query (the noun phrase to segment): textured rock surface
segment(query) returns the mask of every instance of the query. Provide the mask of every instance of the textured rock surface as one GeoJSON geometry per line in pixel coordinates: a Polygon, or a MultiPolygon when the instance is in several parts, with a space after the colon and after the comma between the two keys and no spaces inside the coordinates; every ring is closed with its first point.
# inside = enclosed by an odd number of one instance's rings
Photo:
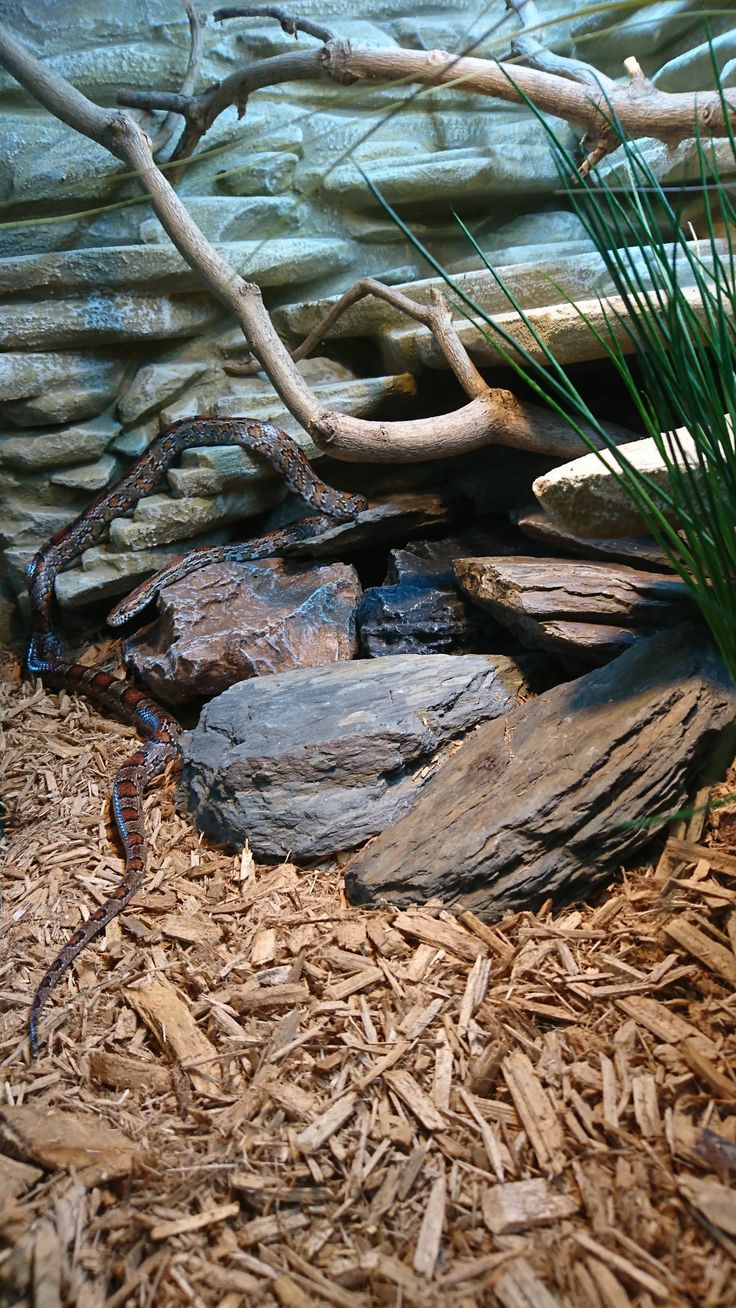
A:
{"type": "Polygon", "coordinates": [[[455,574],[464,593],[530,646],[573,655],[594,663],[605,662],[640,637],[664,627],[671,627],[692,616],[692,607],[685,584],[672,576],[644,571],[613,563],[537,558],[480,558],[455,560],[455,574]]]}
{"type": "MultiPolygon", "coordinates": [[[[443,89],[416,95],[409,88],[401,114],[395,114],[396,88],[375,86],[366,94],[324,80],[266,86],[249,98],[245,125],[230,111],[215,123],[177,186],[194,219],[239,273],[266,288],[269,303],[282,309],[280,323],[298,333],[320,315],[320,304],[343,291],[358,275],[374,275],[424,298],[431,288],[418,257],[378,207],[348,158],[354,155],[389,196],[421,215],[421,239],[489,305],[504,307],[492,278],[472,271],[468,242],[446,218],[450,206],[462,192],[476,237],[563,359],[589,358],[597,349],[572,307],[559,304],[550,276],[574,295],[606,293],[607,281],[577,216],[559,210],[558,184],[544,131],[525,109],[443,89]]],[[[110,154],[41,110],[8,74],[0,70],[3,223],[0,240],[0,445],[11,454],[15,430],[40,428],[41,446],[14,469],[42,467],[53,475],[73,464],[90,465],[88,473],[45,485],[2,482],[0,494],[14,497],[2,541],[10,553],[37,536],[40,506],[66,507],[69,520],[106,476],[105,454],[133,458],[167,421],[188,412],[249,412],[245,399],[269,390],[273,420],[292,429],[263,379],[226,378],[222,361],[245,350],[224,310],[182,261],[147,204],[139,204],[110,154]],[[68,430],[56,444],[45,440],[53,426],[78,423],[112,413],[120,426],[109,444],[81,452],[68,430]]],[[[22,41],[92,98],[113,105],[119,87],[178,90],[188,61],[189,30],[180,0],[141,0],[136,6],[91,6],[87,0],[9,0],[10,25],[22,41]]],[[[710,57],[697,14],[638,5],[613,29],[604,17],[555,21],[556,50],[588,58],[609,75],[624,81],[622,60],[633,48],[648,59],[647,74],[669,90],[690,89],[711,81],[710,57]]],[[[502,0],[466,0],[444,12],[401,13],[393,4],[334,1],[326,19],[339,37],[376,46],[461,51],[468,42],[477,55],[503,56],[514,29],[502,0]]],[[[243,19],[205,26],[200,86],[208,85],[261,58],[294,51],[294,41],[271,19],[243,19]]],[[[390,371],[446,366],[428,332],[368,300],[332,332],[375,337],[390,371]]],[[[216,531],[229,519],[230,502],[214,503],[234,471],[231,463],[183,466],[169,481],[164,493],[211,500],[206,520],[216,531]]],[[[653,141],[644,145],[654,173],[665,180],[699,181],[693,142],[672,148],[653,141]]],[[[362,377],[353,397],[317,396],[324,403],[362,414],[390,398],[383,379],[362,377]]],[[[732,76],[732,18],[725,11],[710,18],[717,57],[732,76]]],[[[121,558],[159,538],[147,531],[120,550],[121,558]]],[[[475,353],[482,338],[461,319],[459,330],[475,353]]],[[[303,17],[326,20],[317,0],[304,0],[303,17]]],[[[617,153],[600,168],[626,183],[617,153]]],[[[11,575],[10,554],[0,550],[0,573],[11,575]]],[[[570,144],[576,133],[558,120],[555,127],[570,144]]],[[[199,528],[183,514],[181,539],[199,528]]],[[[545,22],[565,9],[555,2],[545,9],[545,22]]],[[[481,343],[480,352],[492,366],[499,358],[481,343]]],[[[302,33],[299,49],[313,47],[314,39],[302,33]]],[[[162,116],[151,115],[153,136],[162,116]]],[[[243,463],[244,477],[259,470],[243,463]]],[[[477,506],[488,491],[479,484],[477,506]]]]}
{"type": "MultiPolygon", "coordinates": [[[[533,490],[542,507],[566,529],[582,537],[616,537],[642,534],[646,529],[643,521],[614,471],[617,465],[612,452],[604,451],[599,454],[591,453],[561,465],[535,480],[533,490]]],[[[621,451],[632,467],[645,474],[656,486],[667,487],[668,481],[666,466],[653,439],[647,439],[620,446],[621,451]]],[[[680,462],[682,454],[695,470],[698,465],[698,456],[693,442],[685,428],[677,431],[678,444],[673,447],[673,456],[680,462]]]]}
{"type": "Polygon", "coordinates": [[[514,520],[524,535],[535,541],[561,552],[649,569],[667,572],[673,571],[665,555],[651,536],[603,538],[585,538],[567,530],[551,515],[532,509],[513,514],[514,520]]]}
{"type": "Polygon", "coordinates": [[[696,770],[710,754],[716,732],[733,725],[736,712],[736,690],[701,630],[661,634],[626,653],[609,666],[551,690],[495,722],[483,724],[436,770],[407,814],[352,859],[346,875],[346,891],[352,903],[390,902],[401,906],[439,896],[445,904],[492,918],[517,907],[533,905],[549,895],[585,893],[649,841],[657,827],[636,822],[661,818],[684,804],[696,770]]]}
{"type": "MultiPolygon", "coordinates": [[[[77,353],[0,353],[0,418],[23,427],[76,421],[97,415],[114,400],[124,369],[124,361],[119,357],[89,350],[77,353]]],[[[4,275],[6,266],[0,263],[4,275]]]]}
{"type": "Polygon", "coordinates": [[[214,564],[164,589],[158,597],[158,621],[124,642],[127,664],[158,698],[174,705],[195,697],[216,694],[240,680],[352,658],[356,652],[355,611],[362,591],[354,569],[342,563],[313,567],[269,559],[257,562],[214,564]]]}
{"type": "Polygon", "coordinates": [[[434,576],[418,573],[395,584],[367,589],[356,614],[361,650],[370,657],[405,654],[454,653],[469,652],[476,648],[474,624],[460,595],[452,584],[437,584],[434,576]]]}
{"type": "Polygon", "coordinates": [[[0,437],[0,466],[22,471],[61,469],[98,458],[110,444],[119,430],[119,426],[107,418],[103,417],[87,422],[63,427],[35,428],[22,434],[10,434],[8,428],[0,437]]]}
{"type": "Polygon", "coordinates": [[[371,657],[412,653],[507,653],[515,646],[505,629],[461,594],[452,567],[452,560],[472,551],[500,549],[504,543],[513,548],[499,533],[494,537],[480,529],[437,541],[418,541],[409,548],[391,551],[384,585],[366,589],[357,614],[358,633],[362,650],[371,657]]]}
{"type": "MultiPolygon", "coordinates": [[[[80,562],[57,577],[56,594],[63,607],[71,608],[123,594],[147,576],[161,569],[171,560],[203,545],[221,544],[231,539],[248,539],[250,529],[247,521],[206,531],[183,541],[180,530],[171,542],[144,547],[140,545],[140,536],[136,531],[132,548],[126,548],[123,532],[138,526],[129,519],[118,519],[121,535],[114,534],[114,544],[106,543],[84,552],[80,562]]],[[[320,536],[281,552],[295,558],[332,557],[342,552],[352,553],[368,546],[377,547],[451,523],[456,511],[452,501],[436,495],[419,494],[388,496],[374,503],[353,522],[328,524],[320,536]]],[[[32,550],[22,547],[5,549],[4,560],[7,573],[19,591],[25,586],[25,571],[32,555],[32,550]]],[[[289,499],[277,507],[272,518],[261,525],[264,532],[305,515],[303,502],[289,499]]],[[[251,483],[250,499],[239,503],[266,506],[268,499],[260,494],[261,482],[251,483]]],[[[174,500],[161,496],[167,523],[177,522],[174,500]]],[[[213,505],[211,500],[194,499],[195,517],[203,504],[213,505]]],[[[267,483],[265,495],[280,494],[275,483],[267,483]]],[[[187,521],[185,506],[182,522],[187,521]]]]}
{"type": "Polygon", "coordinates": [[[199,828],[240,846],[247,839],[257,856],[311,858],[354,846],[398,818],[409,806],[426,781],[428,766],[439,748],[483,721],[510,711],[524,687],[524,677],[511,659],[433,655],[396,657],[303,670],[246,682],[232,688],[206,706],[196,729],[184,736],[184,793],[199,828]]]}

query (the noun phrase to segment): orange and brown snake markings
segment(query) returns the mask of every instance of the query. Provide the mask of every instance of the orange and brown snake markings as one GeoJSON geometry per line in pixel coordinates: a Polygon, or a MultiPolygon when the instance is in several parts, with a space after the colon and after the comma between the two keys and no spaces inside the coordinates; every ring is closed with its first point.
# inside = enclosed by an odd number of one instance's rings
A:
{"type": "Polygon", "coordinates": [[[319,513],[254,541],[194,551],[139,588],[114,611],[119,624],[141,610],[161,587],[210,562],[268,557],[324,530],[327,519],[352,520],[365,506],[364,499],[335,490],[319,480],[297,444],[273,425],[244,418],[222,419],[203,417],[176,422],[153,442],[125,476],[93,503],[37,553],[29,568],[28,584],[33,630],[26,658],[27,671],[50,685],[85,694],[93,702],[136,726],[145,740],[117,771],[112,790],[112,807],[125,858],[124,873],[116,890],[69,939],[41,979],[33,997],[29,1017],[29,1035],[32,1055],[39,1053],[39,1016],[51,992],[85,946],[126,906],[142,885],[146,869],[146,842],[142,803],[146,789],[178,755],[179,724],[155,702],[127,682],[101,671],[68,661],[56,625],[55,583],[57,574],[103,537],[112,521],[154,488],[180,451],[197,446],[235,444],[263,455],[296,493],[319,513]]]}

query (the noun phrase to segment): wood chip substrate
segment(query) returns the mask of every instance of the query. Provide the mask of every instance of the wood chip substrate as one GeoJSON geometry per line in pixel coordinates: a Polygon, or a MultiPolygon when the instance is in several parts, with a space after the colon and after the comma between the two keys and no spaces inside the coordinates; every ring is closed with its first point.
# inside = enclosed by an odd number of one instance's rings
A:
{"type": "MultiPolygon", "coordinates": [[[[490,925],[434,904],[404,911],[351,909],[343,897],[341,868],[255,867],[253,859],[204,842],[174,809],[172,782],[147,797],[151,871],[144,891],[84,953],[42,1015],[42,1056],[31,1064],[25,1026],[32,989],[68,935],[116,883],[122,864],[109,822],[110,778],[131,747],[132,734],[77,699],[20,680],[17,664],[8,657],[2,667],[4,846],[0,1007],[0,1304],[24,1307],[135,1308],[421,1305],[460,1308],[653,1308],[664,1305],[734,1308],[736,1290],[736,803],[681,822],[643,868],[626,871],[589,902],[514,914],[490,925]]],[[[115,647],[90,652],[115,667],[115,647]]]]}

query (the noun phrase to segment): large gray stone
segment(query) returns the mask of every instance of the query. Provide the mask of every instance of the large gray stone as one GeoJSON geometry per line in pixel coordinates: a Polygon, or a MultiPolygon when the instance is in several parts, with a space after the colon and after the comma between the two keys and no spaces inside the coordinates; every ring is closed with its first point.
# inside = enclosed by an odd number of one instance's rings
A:
{"type": "MultiPolygon", "coordinates": [[[[62,608],[73,608],[126,593],[150,575],[157,572],[183,553],[181,543],[176,543],[146,549],[118,552],[110,549],[107,543],[93,547],[83,553],[80,562],[57,576],[55,588],[57,598],[62,608]]],[[[6,550],[4,555],[9,578],[22,581],[31,558],[23,550],[6,550]]],[[[190,549],[224,544],[230,535],[225,528],[188,540],[185,548],[190,549]]]]}
{"type": "Polygon", "coordinates": [[[119,431],[119,425],[108,418],[102,417],[86,423],[43,430],[34,429],[23,435],[0,435],[0,466],[23,472],[35,472],[68,467],[85,463],[100,457],[119,431]]]}
{"type": "Polygon", "coordinates": [[[552,515],[530,508],[513,514],[513,519],[525,536],[546,546],[547,550],[580,556],[590,559],[600,559],[658,571],[671,572],[673,568],[664,553],[651,536],[635,536],[604,538],[585,538],[568,530],[552,515]]]}
{"type": "MultiPolygon", "coordinates": [[[[542,507],[556,519],[562,527],[581,537],[609,537],[640,535],[646,533],[646,525],[621,479],[617,457],[612,451],[604,450],[591,453],[558,466],[534,481],[533,490],[542,507]]],[[[666,491],[670,483],[667,466],[653,438],[620,445],[619,452],[633,470],[646,476],[651,484],[666,491]]],[[[691,468],[696,479],[699,475],[699,458],[693,439],[684,427],[676,432],[677,442],[670,445],[671,457],[684,467],[686,462],[691,468]]],[[[661,499],[658,505],[671,520],[672,514],[661,499]]]]}
{"type": "MultiPolygon", "coordinates": [[[[154,225],[146,230],[157,239],[148,243],[97,247],[5,258],[0,266],[2,295],[65,292],[79,294],[93,290],[109,293],[137,290],[146,295],[157,291],[174,293],[203,291],[202,282],[181,256],[157,220],[147,220],[154,225]]],[[[266,287],[294,281],[294,268],[298,268],[299,281],[306,282],[324,272],[350,266],[356,257],[352,242],[318,239],[306,236],[259,241],[255,238],[265,219],[257,209],[249,217],[241,211],[248,201],[207,200],[207,213],[198,216],[195,202],[188,202],[193,217],[205,231],[210,225],[204,220],[211,209],[224,230],[240,227],[251,232],[248,240],[208,235],[218,242],[218,250],[238,272],[266,287]]]]}
{"type": "Polygon", "coordinates": [[[70,504],[64,508],[55,508],[37,500],[23,497],[9,496],[4,501],[2,514],[0,518],[0,548],[32,546],[38,547],[45,543],[76,516],[81,508],[80,504],[70,504]]]}
{"type": "Polygon", "coordinates": [[[54,485],[72,491],[82,493],[86,496],[94,496],[115,483],[120,477],[124,470],[122,462],[111,455],[106,454],[96,461],[54,473],[49,480],[54,485]]]}
{"type": "Polygon", "coordinates": [[[247,840],[258,857],[308,859],[355,846],[405,813],[425,783],[438,750],[484,721],[509,712],[526,686],[523,675],[512,659],[469,656],[410,655],[289,672],[236,685],[205,706],[197,728],[183,737],[184,793],[199,828],[238,847],[247,840]]]}
{"type": "Polygon", "coordinates": [[[61,348],[110,342],[185,337],[216,323],[221,312],[214,302],[201,296],[178,296],[170,298],[128,294],[109,294],[92,291],[87,295],[56,300],[28,301],[15,300],[10,304],[0,304],[0,347],[10,350],[61,348]]]}
{"type": "Polygon", "coordinates": [[[638,851],[686,800],[700,768],[711,760],[717,734],[733,726],[736,715],[736,689],[702,629],[657,634],[602,669],[554,688],[493,722],[482,724],[436,771],[405,815],[353,858],[347,870],[346,889],[350,902],[408,904],[437,897],[449,906],[491,918],[511,909],[531,907],[550,895],[584,895],[638,851]]]}
{"type": "Polygon", "coordinates": [[[144,549],[185,539],[227,523],[261,514],[280,500],[285,492],[280,482],[257,482],[251,488],[207,498],[197,497],[176,500],[164,494],[154,494],[142,498],[135,507],[133,518],[115,518],[110,525],[109,540],[112,548],[117,550],[144,549]]]}
{"type": "Polygon", "coordinates": [[[83,352],[45,353],[0,353],[0,416],[21,427],[33,427],[81,420],[101,413],[114,399],[124,368],[124,361],[118,356],[88,350],[83,352]]]}
{"type": "Polygon", "coordinates": [[[673,627],[695,616],[691,596],[684,582],[671,575],[650,572],[615,563],[575,559],[489,557],[456,559],[453,567],[461,590],[472,602],[489,613],[528,646],[578,656],[586,662],[604,663],[639,639],[666,627],[673,627]]]}
{"type": "Polygon", "coordinates": [[[167,404],[178,398],[191,384],[210,372],[217,371],[205,361],[191,361],[179,363],[144,364],[119,396],[117,404],[117,411],[121,421],[127,426],[146,420],[167,404]]]}

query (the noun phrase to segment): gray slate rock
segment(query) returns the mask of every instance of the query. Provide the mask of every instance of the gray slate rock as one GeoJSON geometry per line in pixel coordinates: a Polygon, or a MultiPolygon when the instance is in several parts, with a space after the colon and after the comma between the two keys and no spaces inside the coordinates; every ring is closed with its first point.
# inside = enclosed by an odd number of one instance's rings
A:
{"type": "Polygon", "coordinates": [[[472,550],[489,550],[502,545],[500,537],[476,530],[466,532],[463,536],[437,541],[420,541],[406,549],[391,550],[385,584],[366,589],[356,615],[361,649],[370,657],[405,654],[513,652],[515,643],[502,626],[460,594],[453,572],[451,560],[472,550]]]}
{"type": "Polygon", "coordinates": [[[119,431],[119,426],[105,416],[86,423],[80,423],[65,427],[53,427],[47,430],[35,430],[21,434],[0,436],[0,467],[6,467],[22,471],[34,471],[60,468],[82,464],[100,457],[119,431]]]}
{"type": "Polygon", "coordinates": [[[518,664],[506,657],[410,655],[296,671],[246,682],[232,688],[205,706],[197,728],[183,737],[184,793],[198,828],[240,847],[247,839],[258,857],[310,859],[357,845],[405,813],[423,787],[436,752],[480,723],[511,711],[526,686],[518,664]]]}
{"type": "Polygon", "coordinates": [[[164,588],[158,596],[158,621],[125,641],[125,661],[159,698],[171,704],[218,693],[242,679],[351,659],[356,652],[355,611],[362,592],[356,571],[350,566],[340,563],[318,566],[290,564],[280,559],[267,559],[255,562],[213,564],[164,588]]]}
{"type": "Polygon", "coordinates": [[[671,573],[673,569],[666,556],[651,536],[637,536],[609,538],[585,538],[570,531],[549,514],[531,509],[512,512],[512,518],[521,532],[531,540],[542,543],[550,549],[583,557],[627,564],[636,567],[671,573]]]}
{"type": "Polygon", "coordinates": [[[90,350],[77,353],[0,353],[0,416],[22,428],[77,421],[100,414],[113,401],[125,362],[120,358],[90,350]]]}
{"type": "Polygon", "coordinates": [[[40,350],[118,342],[191,336],[215,324],[219,316],[215,305],[202,297],[184,295],[172,297],[90,292],[86,297],[70,297],[58,300],[20,301],[0,304],[0,348],[12,351],[30,349],[40,350]]]}
{"type": "Polygon", "coordinates": [[[702,630],[687,628],[680,632],[663,632],[626,653],[605,668],[559,686],[496,721],[484,724],[432,775],[408,813],[352,859],[346,875],[346,891],[351,903],[391,903],[402,906],[439,896],[445,904],[490,918],[558,894],[585,893],[643,847],[670,813],[685,803],[696,772],[712,755],[717,733],[735,724],[736,689],[702,630]],[[654,825],[636,825],[642,819],[656,819],[654,825]]]}

